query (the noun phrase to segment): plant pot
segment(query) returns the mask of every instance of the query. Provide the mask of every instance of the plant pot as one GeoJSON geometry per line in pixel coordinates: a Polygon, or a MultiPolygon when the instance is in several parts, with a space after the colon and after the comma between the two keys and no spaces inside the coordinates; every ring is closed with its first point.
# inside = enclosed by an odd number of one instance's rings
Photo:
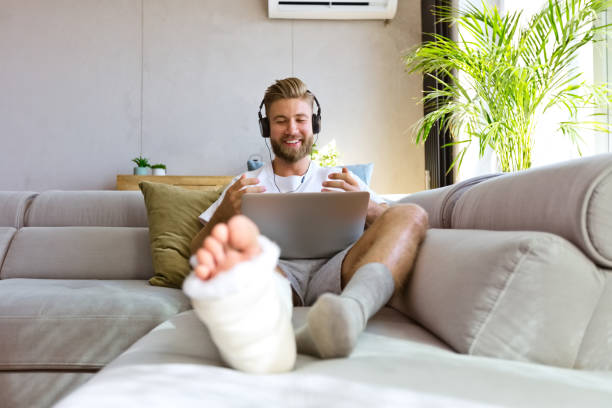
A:
{"type": "Polygon", "coordinates": [[[166,169],[160,168],[154,168],[153,167],[152,172],[153,175],[162,176],[166,175],[166,169]]]}
{"type": "Polygon", "coordinates": [[[134,175],[148,175],[149,173],[149,168],[147,167],[134,167],[133,172],[134,175]]]}

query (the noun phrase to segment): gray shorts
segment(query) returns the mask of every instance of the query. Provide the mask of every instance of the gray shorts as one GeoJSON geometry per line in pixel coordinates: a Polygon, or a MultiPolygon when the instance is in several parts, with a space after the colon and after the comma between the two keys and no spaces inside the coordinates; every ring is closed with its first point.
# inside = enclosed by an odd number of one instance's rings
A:
{"type": "Polygon", "coordinates": [[[290,283],[292,288],[299,298],[302,303],[295,306],[311,306],[322,293],[330,293],[339,294],[341,291],[341,271],[342,263],[347,253],[352,248],[352,244],[344,250],[336,254],[330,258],[318,259],[279,259],[278,265],[286,275],[290,283]]]}

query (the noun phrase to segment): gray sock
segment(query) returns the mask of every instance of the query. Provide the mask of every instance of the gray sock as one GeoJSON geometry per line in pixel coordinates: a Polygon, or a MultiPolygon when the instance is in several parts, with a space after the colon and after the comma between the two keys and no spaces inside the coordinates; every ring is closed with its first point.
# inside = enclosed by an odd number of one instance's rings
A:
{"type": "Polygon", "coordinates": [[[357,341],[359,335],[364,329],[370,317],[389,301],[393,293],[395,285],[390,270],[382,263],[369,263],[358,269],[340,295],[328,293],[321,295],[308,313],[307,324],[296,332],[296,337],[298,352],[323,358],[346,357],[351,353],[357,341]]]}

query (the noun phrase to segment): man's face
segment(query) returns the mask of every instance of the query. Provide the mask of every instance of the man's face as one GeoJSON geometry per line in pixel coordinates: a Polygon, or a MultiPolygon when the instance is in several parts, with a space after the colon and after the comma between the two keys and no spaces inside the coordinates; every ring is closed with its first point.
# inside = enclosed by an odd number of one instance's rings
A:
{"type": "Polygon", "coordinates": [[[289,163],[294,163],[310,155],[313,143],[312,122],[312,107],[306,100],[298,99],[281,99],[272,103],[270,107],[270,112],[266,112],[270,122],[270,139],[275,156],[289,163]]]}

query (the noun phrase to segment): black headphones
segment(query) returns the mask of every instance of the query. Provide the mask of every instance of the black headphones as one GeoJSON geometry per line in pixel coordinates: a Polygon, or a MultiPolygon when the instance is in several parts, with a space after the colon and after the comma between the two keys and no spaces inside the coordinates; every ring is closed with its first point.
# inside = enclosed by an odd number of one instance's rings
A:
{"type": "MultiPolygon", "coordinates": [[[[270,123],[268,117],[263,117],[261,112],[264,104],[264,100],[260,103],[258,114],[260,131],[263,138],[270,138],[270,123]]],[[[317,106],[317,113],[312,115],[312,126],[313,134],[318,134],[321,129],[321,108],[319,103],[315,95],[312,92],[308,91],[306,92],[312,95],[317,106]]]]}

